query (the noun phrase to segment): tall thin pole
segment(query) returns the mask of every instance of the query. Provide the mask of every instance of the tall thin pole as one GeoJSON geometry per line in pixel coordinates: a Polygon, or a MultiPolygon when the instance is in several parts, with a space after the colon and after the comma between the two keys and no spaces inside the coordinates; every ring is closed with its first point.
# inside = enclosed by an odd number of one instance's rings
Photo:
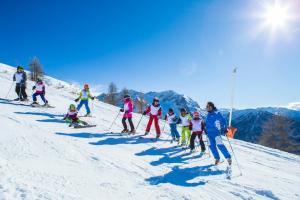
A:
{"type": "Polygon", "coordinates": [[[232,123],[232,117],[234,102],[234,98],[235,86],[236,78],[237,68],[234,68],[233,72],[232,73],[232,83],[231,98],[231,105],[229,119],[229,127],[231,127],[232,123]]]}

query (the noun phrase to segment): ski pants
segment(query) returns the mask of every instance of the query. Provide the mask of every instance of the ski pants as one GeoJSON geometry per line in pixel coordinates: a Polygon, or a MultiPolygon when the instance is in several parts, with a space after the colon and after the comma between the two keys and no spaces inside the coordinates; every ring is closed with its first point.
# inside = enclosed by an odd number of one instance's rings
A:
{"type": "Polygon", "coordinates": [[[175,123],[173,124],[169,124],[171,133],[173,139],[179,139],[180,137],[180,136],[177,129],[177,124],[175,123]]]}
{"type": "Polygon", "coordinates": [[[78,112],[84,104],[86,109],[87,114],[90,114],[91,112],[89,107],[88,100],[81,100],[77,107],[78,112]]]}
{"type": "Polygon", "coordinates": [[[124,117],[122,118],[122,122],[124,129],[124,130],[128,130],[127,127],[126,119],[127,120],[128,119],[129,124],[132,132],[133,130],[134,132],[135,127],[134,129],[134,125],[132,121],[132,118],[128,118],[124,117]]]}
{"type": "Polygon", "coordinates": [[[201,148],[201,150],[202,152],[206,150],[206,149],[205,145],[203,141],[202,134],[201,132],[193,132],[191,136],[190,143],[190,147],[193,151],[195,148],[195,141],[196,137],[198,137],[201,148]]]}
{"type": "Polygon", "coordinates": [[[220,156],[218,150],[218,148],[226,159],[232,158],[228,151],[226,147],[223,143],[222,138],[221,136],[210,136],[208,135],[209,142],[209,146],[211,151],[213,155],[216,160],[220,160],[220,156]]]}
{"type": "Polygon", "coordinates": [[[37,96],[40,96],[42,100],[44,103],[48,103],[49,102],[45,99],[45,95],[42,93],[34,93],[32,97],[33,97],[33,101],[36,102],[37,100],[37,96]]]}
{"type": "Polygon", "coordinates": [[[67,118],[64,120],[68,123],[74,123],[83,124],[86,123],[78,118],[73,119],[71,118],[67,118]]]}
{"type": "Polygon", "coordinates": [[[23,100],[21,99],[27,99],[26,88],[25,84],[16,84],[15,91],[19,98],[19,99],[23,100]]]}
{"type": "Polygon", "coordinates": [[[151,127],[154,120],[155,130],[156,128],[156,133],[159,138],[160,134],[160,129],[158,121],[159,122],[158,116],[154,115],[150,115],[148,123],[146,128],[146,132],[150,132],[151,127]]]}
{"type": "Polygon", "coordinates": [[[184,126],[182,127],[181,138],[181,143],[183,144],[187,144],[187,141],[188,143],[191,137],[191,132],[188,126],[184,126]]]}

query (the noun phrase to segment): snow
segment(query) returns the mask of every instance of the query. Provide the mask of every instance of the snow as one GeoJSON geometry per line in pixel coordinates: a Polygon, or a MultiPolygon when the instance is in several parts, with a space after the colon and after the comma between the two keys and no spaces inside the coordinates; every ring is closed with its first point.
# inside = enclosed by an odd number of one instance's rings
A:
{"type": "Polygon", "coordinates": [[[300,102],[291,102],[293,103],[289,103],[287,107],[287,108],[295,110],[299,110],[300,112],[300,102]]]}
{"type": "MultiPolygon", "coordinates": [[[[235,162],[233,166],[233,180],[226,180],[224,172],[227,162],[222,163],[219,171],[208,171],[214,160],[207,154],[200,158],[199,148],[195,154],[191,155],[169,143],[169,133],[164,133],[161,141],[155,143],[148,139],[138,139],[138,136],[130,136],[108,133],[108,128],[118,112],[118,108],[95,100],[91,107],[95,118],[88,118],[84,120],[97,124],[97,128],[82,129],[78,130],[68,127],[61,119],[69,104],[73,102],[79,89],[65,82],[46,76],[47,90],[46,96],[55,109],[37,108],[21,105],[17,102],[9,102],[0,100],[0,199],[10,200],[17,199],[84,199],[88,200],[99,199],[204,199],[300,199],[300,160],[299,156],[237,140],[232,140],[232,144],[244,174],[241,177],[235,162]]],[[[4,98],[11,85],[12,74],[16,69],[0,63],[0,97],[4,98]]],[[[121,118],[119,117],[112,131],[121,131],[121,118]]],[[[145,118],[137,131],[142,134],[147,122],[145,118]]],[[[8,97],[11,99],[16,97],[12,89],[8,97]]],[[[135,125],[141,116],[136,114],[134,118],[135,125]]],[[[30,88],[33,83],[29,82],[27,92],[31,94],[30,88]]],[[[154,137],[153,133],[148,137],[154,137]]]]}

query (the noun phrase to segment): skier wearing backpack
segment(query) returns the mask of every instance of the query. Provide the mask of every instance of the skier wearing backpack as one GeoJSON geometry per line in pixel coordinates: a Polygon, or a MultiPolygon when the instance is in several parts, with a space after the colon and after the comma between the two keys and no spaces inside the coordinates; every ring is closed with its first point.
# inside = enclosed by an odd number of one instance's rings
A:
{"type": "Polygon", "coordinates": [[[185,108],[182,108],[180,111],[180,117],[178,123],[182,125],[181,140],[181,146],[188,146],[188,143],[191,137],[190,124],[190,122],[192,119],[191,115],[189,114],[185,108]]]}
{"type": "Polygon", "coordinates": [[[180,136],[177,129],[177,123],[179,119],[178,118],[174,113],[174,111],[171,107],[165,117],[165,119],[168,123],[169,124],[172,137],[172,142],[175,141],[179,142],[180,136]]]}
{"type": "Polygon", "coordinates": [[[68,111],[64,118],[62,119],[64,120],[68,123],[70,123],[69,127],[74,126],[76,126],[81,124],[83,125],[87,125],[89,124],[83,121],[78,118],[78,112],[75,105],[73,104],[72,103],[69,107],[68,111]]]}
{"type": "Polygon", "coordinates": [[[31,96],[33,97],[33,101],[32,105],[35,106],[33,105],[38,105],[37,100],[37,96],[40,96],[43,102],[44,102],[44,106],[47,106],[48,105],[48,101],[45,98],[45,85],[41,79],[39,78],[38,78],[36,83],[35,86],[33,86],[32,90],[35,90],[35,93],[31,96]]]}
{"type": "Polygon", "coordinates": [[[205,123],[205,131],[208,137],[209,141],[209,146],[215,160],[215,165],[218,165],[220,162],[220,156],[218,150],[220,150],[223,155],[227,160],[229,165],[232,163],[231,156],[227,149],[223,143],[222,141],[221,134],[225,133],[227,132],[225,119],[223,117],[212,102],[208,102],[206,107],[208,112],[205,123]]]}
{"type": "Polygon", "coordinates": [[[199,139],[200,144],[201,148],[201,153],[204,153],[206,149],[202,138],[204,127],[204,121],[201,119],[200,114],[199,112],[194,112],[193,114],[193,118],[190,122],[190,127],[189,127],[192,132],[191,138],[190,141],[190,146],[191,152],[193,152],[195,148],[195,138],[198,137],[199,139]]]}
{"type": "Polygon", "coordinates": [[[156,138],[157,140],[160,136],[161,130],[160,132],[159,122],[159,118],[160,118],[162,114],[161,107],[159,103],[159,100],[156,96],[153,100],[152,104],[143,112],[143,115],[150,113],[150,115],[148,123],[146,128],[145,135],[148,135],[150,131],[153,122],[154,120],[154,123],[156,131],[156,138]]]}
{"type": "Polygon", "coordinates": [[[86,111],[87,112],[85,116],[90,116],[91,114],[91,112],[89,106],[89,99],[90,99],[94,100],[95,98],[95,97],[91,95],[89,88],[89,86],[90,85],[86,84],[84,85],[84,89],[80,92],[79,97],[74,101],[76,102],[80,101],[80,102],[77,107],[77,111],[79,111],[83,105],[85,105],[86,111]]]}
{"type": "Polygon", "coordinates": [[[124,128],[122,132],[122,133],[126,133],[128,132],[132,134],[135,134],[135,130],[134,125],[132,121],[132,115],[134,107],[134,104],[130,96],[129,95],[125,95],[123,99],[124,102],[124,106],[121,110],[120,108],[120,112],[124,112],[122,120],[123,128],[124,128]],[[128,131],[127,124],[126,125],[126,120],[128,120],[130,127],[130,131],[128,131]]]}
{"type": "Polygon", "coordinates": [[[14,100],[19,101],[27,101],[26,86],[27,77],[26,72],[25,72],[23,67],[22,66],[18,66],[17,68],[17,72],[13,75],[13,81],[17,82],[16,83],[15,91],[18,96],[18,98],[14,100]]]}

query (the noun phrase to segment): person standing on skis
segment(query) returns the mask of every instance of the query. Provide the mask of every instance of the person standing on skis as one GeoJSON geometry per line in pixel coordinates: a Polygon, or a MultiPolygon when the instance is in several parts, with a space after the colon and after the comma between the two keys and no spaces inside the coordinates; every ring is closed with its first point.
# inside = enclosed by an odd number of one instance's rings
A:
{"type": "Polygon", "coordinates": [[[190,124],[190,122],[192,119],[191,115],[189,114],[185,108],[182,108],[180,111],[180,118],[178,122],[178,124],[180,124],[182,125],[181,140],[181,146],[188,146],[188,143],[191,137],[190,124]]]}
{"type": "Polygon", "coordinates": [[[227,149],[223,143],[221,135],[222,134],[227,132],[226,123],[225,119],[223,117],[212,102],[208,102],[206,108],[208,113],[205,122],[205,131],[208,137],[209,141],[209,146],[215,160],[215,165],[218,165],[220,162],[220,156],[218,150],[219,149],[223,155],[227,160],[229,165],[231,165],[232,161],[231,156],[227,149]]]}
{"type": "Polygon", "coordinates": [[[35,90],[35,92],[32,96],[33,98],[33,102],[32,104],[33,106],[38,104],[37,101],[37,96],[40,96],[43,102],[44,102],[44,106],[47,106],[48,105],[48,101],[45,98],[45,85],[41,79],[39,78],[38,78],[36,83],[35,86],[33,86],[32,90],[35,90]]]}
{"type": "Polygon", "coordinates": [[[73,104],[72,103],[69,107],[68,111],[64,118],[62,119],[64,120],[68,123],[70,123],[70,125],[68,126],[72,127],[70,126],[75,126],[80,124],[84,125],[88,125],[88,123],[83,121],[79,119],[77,115],[78,115],[78,112],[75,105],[73,104]]]}
{"type": "Polygon", "coordinates": [[[80,102],[77,107],[77,111],[79,111],[83,105],[85,105],[86,111],[87,112],[85,116],[90,116],[91,114],[91,112],[89,106],[89,99],[90,99],[94,100],[95,98],[95,97],[91,95],[89,88],[89,86],[90,85],[86,84],[84,85],[84,89],[80,92],[79,97],[74,101],[76,102],[80,101],[80,102]]]}
{"type": "Polygon", "coordinates": [[[13,81],[17,82],[16,83],[15,91],[18,96],[18,98],[14,100],[19,101],[27,101],[26,86],[27,77],[26,72],[25,72],[23,67],[22,66],[18,66],[17,68],[17,72],[13,75],[13,81]]]}
{"type": "Polygon", "coordinates": [[[173,109],[171,107],[165,117],[165,119],[168,123],[169,124],[172,137],[172,142],[175,141],[179,142],[180,136],[177,129],[177,123],[179,119],[178,118],[175,114],[173,109]]]}
{"type": "Polygon", "coordinates": [[[150,113],[150,117],[146,128],[145,135],[148,135],[150,131],[153,122],[154,120],[154,123],[156,131],[156,138],[158,139],[160,136],[161,130],[160,132],[159,122],[159,118],[160,118],[162,114],[161,107],[159,103],[159,100],[156,96],[153,100],[152,104],[149,106],[147,108],[143,113],[143,115],[150,113]]]}
{"type": "Polygon", "coordinates": [[[205,145],[203,141],[202,135],[203,135],[204,126],[204,122],[200,116],[200,113],[198,112],[194,112],[193,114],[193,118],[190,122],[190,127],[189,127],[192,132],[191,138],[190,141],[190,149],[192,153],[195,149],[195,138],[198,137],[199,139],[200,144],[201,148],[201,153],[203,154],[205,151],[206,150],[205,145]]]}
{"type": "Polygon", "coordinates": [[[135,130],[134,125],[132,121],[132,115],[134,107],[134,104],[130,96],[129,95],[125,95],[123,99],[124,103],[124,106],[121,110],[120,108],[120,112],[124,112],[122,120],[123,128],[124,128],[122,132],[123,133],[128,133],[126,132],[132,133],[130,134],[135,134],[135,130]],[[130,132],[128,130],[126,122],[127,118],[130,126],[130,132]]]}

